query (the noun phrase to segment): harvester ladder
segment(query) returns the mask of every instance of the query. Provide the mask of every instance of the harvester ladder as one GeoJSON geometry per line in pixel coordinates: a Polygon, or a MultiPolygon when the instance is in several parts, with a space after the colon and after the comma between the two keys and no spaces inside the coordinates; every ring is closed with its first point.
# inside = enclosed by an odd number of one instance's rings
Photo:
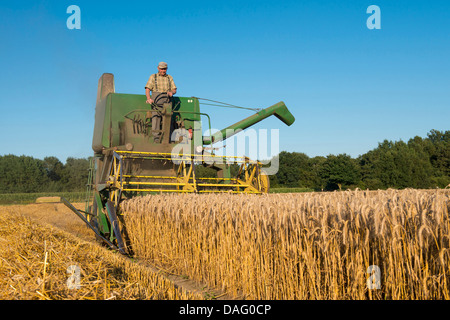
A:
{"type": "MultiPolygon", "coordinates": [[[[92,202],[94,197],[93,192],[93,185],[94,187],[93,180],[96,172],[95,167],[95,157],[92,157],[90,161],[90,165],[88,171],[88,181],[86,185],[85,204],[85,210],[86,212],[90,212],[89,207],[92,202]]],[[[88,218],[89,220],[89,215],[88,218]]]]}

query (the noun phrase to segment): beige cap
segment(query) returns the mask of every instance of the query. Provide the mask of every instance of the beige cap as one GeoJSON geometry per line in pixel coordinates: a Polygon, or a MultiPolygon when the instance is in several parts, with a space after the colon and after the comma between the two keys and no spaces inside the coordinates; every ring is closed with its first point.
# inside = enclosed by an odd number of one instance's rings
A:
{"type": "Polygon", "coordinates": [[[167,68],[167,63],[165,62],[161,62],[158,64],[158,68],[167,68]]]}

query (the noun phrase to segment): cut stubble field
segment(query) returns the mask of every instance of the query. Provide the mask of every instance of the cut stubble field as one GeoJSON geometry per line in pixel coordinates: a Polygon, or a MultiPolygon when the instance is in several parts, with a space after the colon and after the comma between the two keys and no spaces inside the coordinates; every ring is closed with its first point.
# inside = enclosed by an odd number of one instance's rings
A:
{"type": "MultiPolygon", "coordinates": [[[[0,300],[30,300],[34,299],[49,300],[91,300],[196,299],[203,299],[201,292],[188,291],[180,287],[157,269],[140,263],[110,250],[98,244],[93,234],[78,217],[62,204],[32,204],[24,206],[0,206],[0,300]]],[[[84,204],[74,204],[78,208],[83,208],[84,204]]]]}
{"type": "MultiPolygon", "coordinates": [[[[326,193],[313,193],[250,195],[215,194],[211,195],[185,194],[152,195],[130,199],[123,203],[123,212],[134,255],[131,260],[96,244],[94,235],[77,217],[61,204],[39,204],[0,207],[0,299],[198,299],[222,297],[238,299],[449,299],[450,251],[449,190],[407,190],[365,191],[361,190],[326,193]],[[72,265],[80,266],[80,290],[71,290],[67,288],[68,268],[72,265]],[[189,279],[190,284],[180,285],[180,279],[189,279]]],[[[81,209],[85,204],[76,204],[81,209]]]]}

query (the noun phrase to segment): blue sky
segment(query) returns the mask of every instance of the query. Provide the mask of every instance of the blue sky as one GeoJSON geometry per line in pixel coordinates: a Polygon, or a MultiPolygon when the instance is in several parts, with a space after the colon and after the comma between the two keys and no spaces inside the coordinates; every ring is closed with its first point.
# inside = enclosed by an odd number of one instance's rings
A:
{"type": "MultiPolygon", "coordinates": [[[[91,148],[98,77],[105,72],[114,73],[116,92],[143,94],[145,84],[159,61],[166,61],[178,87],[178,96],[196,96],[248,107],[264,108],[283,100],[297,120],[290,128],[273,117],[258,124],[255,129],[280,129],[280,150],[303,152],[310,156],[346,153],[354,157],[373,149],[384,139],[405,141],[417,135],[423,137],[432,129],[449,130],[450,108],[450,2],[441,0],[425,1],[202,1],[5,1],[0,2],[0,135],[0,154],[28,155],[42,159],[46,156],[55,156],[65,163],[66,157],[89,157],[93,152],[91,148]],[[81,8],[81,30],[70,30],[66,27],[67,7],[74,4],[81,8]],[[379,5],[381,12],[381,30],[369,30],[366,25],[368,5],[379,5]]],[[[210,114],[213,128],[221,129],[250,115],[251,111],[203,106],[202,111],[210,114]]]]}

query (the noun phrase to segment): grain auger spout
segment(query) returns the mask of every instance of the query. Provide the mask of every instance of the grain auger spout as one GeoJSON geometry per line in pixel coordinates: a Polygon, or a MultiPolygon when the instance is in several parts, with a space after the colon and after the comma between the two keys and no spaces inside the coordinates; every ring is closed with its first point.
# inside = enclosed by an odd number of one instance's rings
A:
{"type": "Polygon", "coordinates": [[[213,143],[221,141],[226,139],[232,136],[242,130],[244,130],[265,119],[270,116],[274,115],[279,119],[285,124],[289,126],[294,123],[295,119],[291,112],[287,108],[283,101],[281,101],[248,117],[238,122],[223,129],[218,133],[211,137],[207,136],[203,137],[203,144],[207,145],[213,143]]]}
{"type": "Polygon", "coordinates": [[[282,101],[275,104],[220,131],[220,135],[214,142],[211,137],[204,136],[202,132],[211,132],[211,120],[209,114],[200,111],[200,98],[173,96],[157,110],[147,103],[146,95],[117,93],[114,84],[114,75],[106,72],[99,78],[92,145],[94,153],[92,160],[89,177],[86,204],[86,220],[95,230],[98,237],[110,246],[114,245],[121,253],[130,251],[121,209],[122,201],[141,195],[156,193],[215,193],[219,192],[260,194],[269,192],[269,179],[262,169],[262,164],[257,160],[252,160],[245,157],[233,157],[216,155],[213,148],[204,146],[224,139],[261,121],[273,114],[288,126],[296,120],[282,101]],[[197,176],[199,166],[206,167],[215,172],[215,176],[197,176]],[[158,125],[151,120],[155,112],[159,113],[161,120],[158,125]]]}

